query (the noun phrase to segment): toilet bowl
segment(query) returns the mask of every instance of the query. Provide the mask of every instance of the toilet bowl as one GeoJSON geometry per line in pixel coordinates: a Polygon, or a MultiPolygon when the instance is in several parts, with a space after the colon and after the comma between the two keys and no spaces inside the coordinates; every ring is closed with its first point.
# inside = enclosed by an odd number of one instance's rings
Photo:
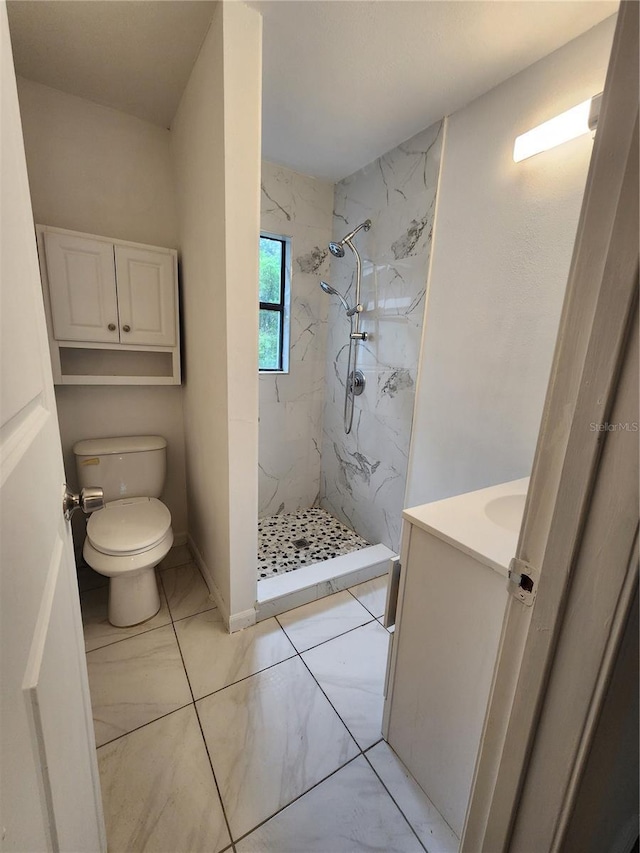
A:
{"type": "Polygon", "coordinates": [[[138,624],[152,618],[160,609],[160,600],[154,568],[167,554],[173,543],[170,512],[158,499],[142,497],[108,502],[104,508],[92,514],[87,525],[87,535],[83,549],[84,560],[96,571],[110,578],[108,614],[109,622],[118,627],[126,627],[138,624]]]}
{"type": "Polygon", "coordinates": [[[83,552],[87,564],[97,572],[109,578],[108,620],[116,627],[129,627],[151,619],[159,610],[161,605],[154,568],[167,554],[173,543],[170,511],[159,499],[166,474],[166,440],[159,436],[135,436],[128,437],[82,440],[73,447],[81,486],[98,486],[104,489],[106,505],[89,517],[83,552]]]}

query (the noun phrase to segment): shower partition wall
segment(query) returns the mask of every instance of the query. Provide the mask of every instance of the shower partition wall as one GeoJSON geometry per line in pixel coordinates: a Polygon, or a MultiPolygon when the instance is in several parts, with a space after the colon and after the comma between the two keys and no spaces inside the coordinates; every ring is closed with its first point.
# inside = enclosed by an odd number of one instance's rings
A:
{"type": "MultiPolygon", "coordinates": [[[[359,235],[358,243],[363,259],[361,328],[367,335],[367,340],[359,344],[358,365],[366,380],[365,392],[356,398],[353,427],[349,436],[344,434],[342,416],[349,322],[337,303],[330,304],[326,352],[327,361],[323,427],[320,504],[370,542],[382,543],[395,551],[398,547],[406,481],[418,361],[421,343],[427,278],[441,151],[443,123],[438,122],[335,186],[334,233],[338,235],[371,218],[372,229],[359,235]]],[[[332,259],[329,281],[353,305],[355,284],[354,265],[332,259]]]]}
{"type": "Polygon", "coordinates": [[[262,229],[292,238],[291,324],[289,373],[260,375],[260,513],[263,531],[291,527],[282,534],[281,563],[263,562],[258,592],[258,620],[386,572],[389,557],[397,550],[406,479],[417,366],[420,348],[428,266],[440,157],[442,127],[440,122],[335,186],[335,197],[332,185],[263,162],[262,199],[262,229]],[[334,205],[333,228],[336,239],[362,225],[357,238],[362,264],[359,322],[358,367],[365,375],[366,391],[355,399],[352,430],[345,435],[344,401],[352,317],[343,305],[356,306],[357,265],[349,253],[329,261],[331,218],[334,205]],[[311,566],[294,554],[302,538],[298,512],[320,506],[358,535],[349,543],[349,531],[340,533],[346,548],[354,549],[311,566]],[[332,283],[322,289],[345,294],[345,300],[327,300],[319,285],[324,278],[332,283]],[[362,549],[362,540],[373,544],[362,549]],[[370,231],[363,227],[370,218],[370,231]]]}

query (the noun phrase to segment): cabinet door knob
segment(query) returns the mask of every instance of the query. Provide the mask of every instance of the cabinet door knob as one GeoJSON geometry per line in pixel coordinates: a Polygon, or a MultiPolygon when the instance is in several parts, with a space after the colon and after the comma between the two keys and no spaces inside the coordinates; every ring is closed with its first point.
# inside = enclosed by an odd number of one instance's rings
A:
{"type": "Polygon", "coordinates": [[[109,331],[115,331],[116,329],[116,325],[113,323],[109,323],[107,328],[108,328],[109,331]]]}
{"type": "Polygon", "coordinates": [[[126,324],[122,326],[124,332],[130,332],[131,330],[130,326],[127,324],[126,324]]]}

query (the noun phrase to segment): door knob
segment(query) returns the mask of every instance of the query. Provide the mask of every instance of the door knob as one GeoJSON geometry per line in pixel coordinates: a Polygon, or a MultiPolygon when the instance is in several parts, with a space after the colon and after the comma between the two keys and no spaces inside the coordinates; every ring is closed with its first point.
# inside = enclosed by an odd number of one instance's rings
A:
{"type": "Polygon", "coordinates": [[[109,323],[107,328],[108,328],[109,331],[115,331],[116,329],[116,325],[113,323],[109,323]]]}
{"type": "Polygon", "coordinates": [[[86,487],[81,490],[79,494],[72,492],[66,484],[63,499],[63,511],[65,519],[69,520],[73,514],[77,509],[81,509],[85,514],[89,514],[104,507],[104,493],[102,488],[98,487],[86,487]]]}
{"type": "Polygon", "coordinates": [[[131,329],[130,325],[126,324],[122,326],[124,332],[127,333],[131,331],[131,329]]]}

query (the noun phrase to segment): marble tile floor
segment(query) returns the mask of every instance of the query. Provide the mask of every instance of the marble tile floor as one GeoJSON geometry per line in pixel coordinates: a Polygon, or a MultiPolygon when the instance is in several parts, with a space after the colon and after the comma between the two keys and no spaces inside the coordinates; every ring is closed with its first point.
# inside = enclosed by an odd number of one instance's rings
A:
{"type": "Polygon", "coordinates": [[[109,851],[113,853],[186,853],[234,851],[238,853],[354,853],[361,851],[455,853],[459,842],[381,736],[382,691],[389,636],[378,620],[384,607],[385,577],[366,582],[229,636],[201,576],[185,551],[159,567],[158,576],[163,598],[160,614],[134,632],[106,628],[107,587],[100,585],[80,593],[87,641],[87,660],[109,851]]]}
{"type": "Polygon", "coordinates": [[[257,576],[259,580],[306,567],[366,547],[369,543],[335,518],[326,510],[318,508],[311,508],[288,513],[260,518],[258,522],[258,559],[257,576]]]}

